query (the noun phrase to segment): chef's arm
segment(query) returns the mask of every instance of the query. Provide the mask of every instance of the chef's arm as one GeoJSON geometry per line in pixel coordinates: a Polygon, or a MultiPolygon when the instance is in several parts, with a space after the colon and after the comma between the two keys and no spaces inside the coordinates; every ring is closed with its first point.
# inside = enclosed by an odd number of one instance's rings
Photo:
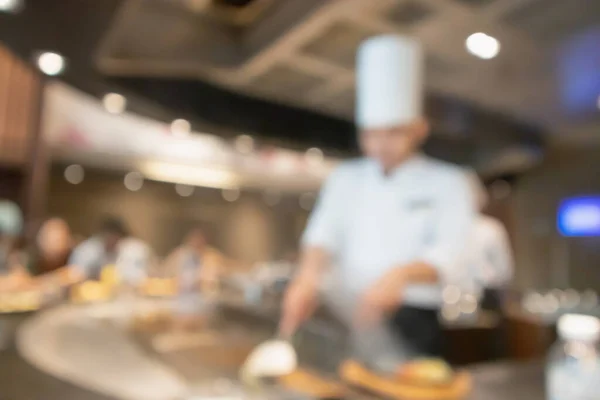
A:
{"type": "Polygon", "coordinates": [[[306,284],[318,286],[319,282],[320,282],[325,270],[329,264],[330,257],[327,250],[318,246],[305,246],[301,251],[299,269],[294,281],[300,284],[306,284]]]}
{"type": "Polygon", "coordinates": [[[330,263],[331,258],[335,252],[336,244],[339,238],[340,216],[339,211],[342,205],[338,190],[340,182],[340,169],[332,173],[323,187],[316,205],[310,217],[302,239],[302,246],[299,265],[292,283],[287,288],[282,307],[282,315],[279,328],[282,335],[291,336],[301,324],[309,318],[316,308],[316,300],[323,273],[330,263]]]}
{"type": "Polygon", "coordinates": [[[446,284],[450,282],[454,282],[461,277],[463,272],[460,263],[460,257],[467,245],[470,230],[476,215],[475,200],[466,177],[457,176],[453,180],[448,180],[445,187],[440,188],[443,192],[440,205],[432,231],[431,243],[427,246],[417,260],[407,265],[400,266],[397,270],[399,282],[406,284],[435,283],[446,284]]]}

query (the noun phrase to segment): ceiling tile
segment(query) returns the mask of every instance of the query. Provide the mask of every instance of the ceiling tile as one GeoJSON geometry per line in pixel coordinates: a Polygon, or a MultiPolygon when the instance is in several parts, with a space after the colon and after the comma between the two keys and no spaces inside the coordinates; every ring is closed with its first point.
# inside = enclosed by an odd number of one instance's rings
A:
{"type": "Polygon", "coordinates": [[[600,2],[584,0],[531,0],[520,4],[505,14],[502,18],[502,22],[520,29],[539,41],[549,42],[560,41],[575,33],[594,25],[600,25],[600,2]]]}
{"type": "Polygon", "coordinates": [[[320,36],[307,44],[301,51],[309,55],[321,58],[339,65],[349,68],[354,68],[356,51],[361,42],[369,37],[380,33],[346,22],[336,22],[320,36]]]}

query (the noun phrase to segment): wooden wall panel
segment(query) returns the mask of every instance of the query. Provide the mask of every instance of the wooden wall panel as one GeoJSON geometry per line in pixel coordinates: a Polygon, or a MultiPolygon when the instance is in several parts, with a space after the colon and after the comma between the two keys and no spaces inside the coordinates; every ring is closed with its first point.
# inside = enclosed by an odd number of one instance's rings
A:
{"type": "Polygon", "coordinates": [[[0,45],[0,164],[7,166],[25,167],[30,160],[31,152],[34,139],[34,128],[39,115],[38,99],[40,88],[40,82],[39,75],[25,63],[17,58],[5,48],[0,45]]]}

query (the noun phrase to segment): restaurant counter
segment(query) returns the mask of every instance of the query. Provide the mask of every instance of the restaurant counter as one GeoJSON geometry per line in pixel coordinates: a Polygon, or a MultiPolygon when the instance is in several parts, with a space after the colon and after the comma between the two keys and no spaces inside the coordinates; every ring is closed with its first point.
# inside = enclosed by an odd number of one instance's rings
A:
{"type": "MultiPolygon", "coordinates": [[[[117,399],[172,400],[193,394],[195,390],[210,381],[229,379],[232,383],[236,377],[237,365],[223,363],[222,351],[212,352],[198,348],[206,344],[207,337],[188,337],[184,341],[185,334],[169,346],[152,336],[132,332],[127,326],[133,313],[147,313],[149,309],[165,308],[165,302],[137,301],[135,305],[116,302],[89,306],[64,305],[38,314],[24,321],[12,319],[20,326],[16,342],[19,352],[12,346],[0,353],[0,382],[3,398],[18,400],[22,399],[47,400],[71,398],[81,400],[110,400],[117,399]]],[[[539,363],[514,364],[510,362],[469,367],[474,379],[474,389],[468,400],[543,400],[543,369],[539,363]]],[[[217,322],[208,329],[226,342],[213,344],[222,349],[231,348],[231,343],[236,343],[242,351],[233,358],[237,364],[254,344],[272,335],[274,327],[272,315],[259,308],[251,310],[238,304],[224,304],[219,309],[217,322]]],[[[321,322],[308,327],[299,346],[300,357],[316,361],[319,356],[330,364],[324,368],[330,371],[339,356],[339,347],[329,345],[336,341],[335,332],[321,322]],[[332,335],[324,340],[325,344],[315,342],[315,337],[326,337],[332,335]]]]}

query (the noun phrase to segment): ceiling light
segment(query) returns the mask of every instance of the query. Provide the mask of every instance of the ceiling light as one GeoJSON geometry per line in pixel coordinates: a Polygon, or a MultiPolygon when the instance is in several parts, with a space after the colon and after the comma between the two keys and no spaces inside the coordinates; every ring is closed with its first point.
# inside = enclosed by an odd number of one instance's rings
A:
{"type": "Polygon", "coordinates": [[[72,184],[80,184],[84,179],[85,175],[85,171],[81,165],[74,164],[67,167],[64,172],[64,176],[67,181],[72,184]]]}
{"type": "Polygon", "coordinates": [[[125,176],[124,180],[124,184],[127,189],[131,191],[136,191],[140,190],[143,186],[144,181],[144,177],[141,173],[137,172],[130,172],[125,176]]]}
{"type": "Polygon", "coordinates": [[[223,199],[229,202],[233,202],[239,199],[240,195],[240,190],[236,188],[234,189],[223,189],[222,191],[222,195],[223,199]]]}
{"type": "Polygon", "coordinates": [[[254,140],[251,136],[247,135],[239,135],[235,140],[234,145],[237,151],[243,154],[251,154],[254,149],[254,140]]]}
{"type": "Polygon", "coordinates": [[[189,197],[193,194],[195,189],[194,186],[188,185],[177,184],[176,183],[175,188],[176,193],[182,197],[189,197]]]}
{"type": "Polygon", "coordinates": [[[212,168],[207,168],[189,165],[175,164],[159,162],[148,162],[141,165],[139,168],[146,178],[152,180],[182,184],[196,186],[216,188],[220,189],[225,188],[233,188],[238,187],[239,181],[238,175],[231,171],[222,169],[212,168]]]}
{"type": "Polygon", "coordinates": [[[306,161],[311,165],[317,165],[321,163],[323,161],[324,157],[323,151],[318,148],[311,148],[306,151],[305,156],[306,161]]]}
{"type": "Polygon", "coordinates": [[[485,59],[491,59],[495,57],[499,54],[500,48],[500,42],[495,38],[484,33],[478,32],[480,33],[475,33],[469,36],[466,41],[466,47],[469,52],[474,55],[480,58],[485,59]]]}
{"type": "Polygon", "coordinates": [[[183,137],[188,136],[191,130],[191,126],[190,122],[184,119],[176,119],[171,123],[170,128],[173,135],[177,137],[183,137]]]}
{"type": "Polygon", "coordinates": [[[64,71],[66,64],[65,58],[59,54],[54,52],[43,52],[38,55],[37,60],[37,64],[39,69],[45,74],[51,76],[55,76],[60,74],[64,71]]]}
{"type": "Polygon", "coordinates": [[[23,8],[24,4],[23,0],[0,0],[0,12],[3,12],[14,13],[18,12],[23,8]]]}
{"type": "Polygon", "coordinates": [[[127,101],[125,97],[117,93],[107,93],[103,98],[103,104],[107,112],[114,114],[120,114],[125,110],[127,101]]]}

